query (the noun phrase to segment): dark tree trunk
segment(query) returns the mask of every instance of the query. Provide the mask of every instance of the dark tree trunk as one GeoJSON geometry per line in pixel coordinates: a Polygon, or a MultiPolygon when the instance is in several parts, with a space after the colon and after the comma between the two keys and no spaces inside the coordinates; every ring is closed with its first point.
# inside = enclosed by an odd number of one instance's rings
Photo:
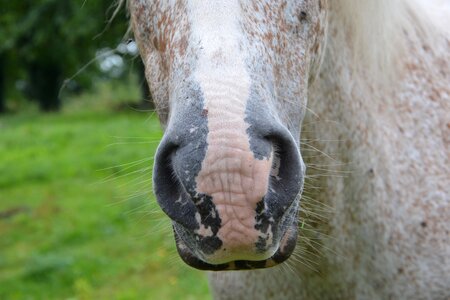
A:
{"type": "Polygon", "coordinates": [[[58,111],[61,106],[61,102],[59,96],[59,92],[61,85],[62,72],[59,66],[50,64],[46,64],[32,63],[29,67],[30,83],[33,95],[39,103],[39,106],[42,111],[58,111]]]}
{"type": "Polygon", "coordinates": [[[4,54],[0,54],[0,114],[5,112],[6,111],[5,98],[6,94],[5,87],[5,62],[6,62],[4,54]]]}
{"type": "Polygon", "coordinates": [[[141,91],[141,94],[142,100],[140,105],[142,109],[152,110],[156,108],[155,107],[152,97],[145,75],[145,67],[141,59],[139,57],[137,65],[138,79],[141,91]]]}

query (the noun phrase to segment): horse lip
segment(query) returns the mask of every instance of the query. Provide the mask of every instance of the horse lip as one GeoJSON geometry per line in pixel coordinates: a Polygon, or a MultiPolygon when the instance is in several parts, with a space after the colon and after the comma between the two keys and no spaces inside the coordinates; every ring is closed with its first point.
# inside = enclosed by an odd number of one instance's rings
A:
{"type": "Polygon", "coordinates": [[[297,222],[293,222],[290,227],[283,234],[281,241],[285,241],[284,245],[280,244],[274,255],[267,259],[259,261],[239,260],[221,264],[210,264],[197,257],[191,249],[185,244],[183,240],[178,234],[175,228],[173,228],[178,254],[186,264],[197,269],[207,271],[222,271],[241,270],[260,269],[273,267],[287,260],[291,255],[295,247],[297,238],[297,222]]]}

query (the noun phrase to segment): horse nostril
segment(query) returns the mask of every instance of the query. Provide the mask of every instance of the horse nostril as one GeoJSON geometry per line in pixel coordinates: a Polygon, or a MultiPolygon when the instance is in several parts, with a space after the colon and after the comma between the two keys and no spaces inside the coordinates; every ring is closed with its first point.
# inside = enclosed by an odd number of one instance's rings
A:
{"type": "Polygon", "coordinates": [[[277,128],[265,136],[266,139],[271,141],[273,150],[273,159],[268,194],[265,196],[267,208],[275,218],[280,218],[291,205],[301,191],[305,169],[297,144],[289,131],[285,128],[277,128]]]}
{"type": "Polygon", "coordinates": [[[155,158],[153,177],[153,187],[158,203],[164,212],[174,221],[189,229],[194,229],[198,226],[195,221],[195,216],[196,208],[180,179],[179,175],[174,167],[174,160],[179,147],[180,146],[170,141],[166,137],[159,145],[155,158]]]}

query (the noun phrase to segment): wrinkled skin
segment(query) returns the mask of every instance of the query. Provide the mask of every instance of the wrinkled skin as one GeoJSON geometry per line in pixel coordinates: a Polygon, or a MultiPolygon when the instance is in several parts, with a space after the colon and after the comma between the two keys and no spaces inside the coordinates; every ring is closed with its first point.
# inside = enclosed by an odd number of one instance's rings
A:
{"type": "MultiPolygon", "coordinates": [[[[154,187],[158,203],[172,221],[178,252],[184,261],[195,268],[207,270],[229,270],[262,269],[245,272],[211,272],[210,281],[214,298],[222,299],[450,299],[450,255],[448,231],[450,173],[449,150],[449,63],[448,40],[435,38],[432,50],[426,39],[435,32],[424,34],[406,27],[394,27],[382,13],[379,20],[374,10],[388,7],[391,12],[403,11],[400,0],[390,9],[385,0],[347,1],[300,0],[285,1],[243,0],[211,1],[175,0],[167,1],[129,0],[132,25],[146,68],[146,74],[165,133],[155,158],[154,187]],[[367,22],[366,34],[373,34],[371,26],[386,26],[405,41],[395,59],[397,69],[389,80],[380,80],[365,59],[354,65],[359,55],[353,35],[360,26],[348,27],[354,18],[362,23],[366,17],[378,22],[367,22]],[[304,158],[311,166],[310,177],[319,179],[312,182],[314,202],[320,203],[317,214],[323,213],[320,205],[332,208],[331,214],[313,221],[303,240],[311,250],[297,254],[295,261],[289,260],[297,242],[299,204],[305,176],[304,158]],[[310,141],[315,154],[305,158],[300,154],[300,135],[310,141]],[[304,122],[310,126],[301,133],[307,101],[316,118],[304,122]],[[359,15],[342,13],[353,6],[367,10],[359,15]],[[337,166],[330,176],[320,177],[328,165],[337,166]],[[318,272],[305,268],[305,262],[314,262],[318,272]]],[[[408,9],[413,25],[424,21],[413,13],[420,9],[408,9]]],[[[393,46],[373,44],[378,47],[397,49],[393,46]]]]}

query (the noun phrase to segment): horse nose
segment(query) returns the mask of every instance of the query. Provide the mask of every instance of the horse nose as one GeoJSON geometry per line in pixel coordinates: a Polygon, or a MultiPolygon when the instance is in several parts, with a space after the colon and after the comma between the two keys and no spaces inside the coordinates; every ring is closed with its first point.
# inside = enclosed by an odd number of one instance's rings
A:
{"type": "MultiPolygon", "coordinates": [[[[204,196],[197,188],[199,184],[206,184],[200,180],[225,180],[221,178],[214,178],[215,172],[222,172],[226,175],[242,172],[244,176],[249,175],[263,175],[269,179],[268,189],[262,194],[261,198],[268,194],[278,194],[279,200],[276,207],[267,206],[274,212],[278,212],[290,204],[289,195],[298,193],[298,189],[290,190],[290,183],[300,182],[304,171],[304,167],[296,143],[287,129],[280,126],[264,132],[254,132],[252,137],[254,148],[250,158],[238,146],[233,147],[233,141],[226,138],[221,144],[212,146],[210,151],[216,151],[208,162],[204,161],[208,147],[206,140],[189,139],[186,134],[169,133],[165,135],[159,146],[155,159],[154,174],[154,189],[159,204],[171,219],[189,228],[193,227],[191,222],[186,222],[188,216],[194,213],[199,209],[194,207],[204,196]],[[255,167],[251,160],[270,161],[271,165],[266,174],[250,174],[248,168],[255,167]],[[201,172],[202,166],[209,171],[201,172]],[[288,197],[280,197],[284,194],[288,197]],[[202,178],[198,179],[199,174],[202,178]]],[[[208,182],[212,184],[221,184],[224,189],[233,190],[233,184],[240,184],[236,178],[225,178],[233,181],[229,182],[208,182]]],[[[264,171],[260,169],[256,171],[264,171]]]]}
{"type": "MultiPolygon", "coordinates": [[[[175,123],[168,129],[159,147],[155,158],[154,175],[154,190],[159,204],[165,213],[173,220],[175,233],[185,246],[192,249],[202,260],[217,264],[233,260],[256,260],[262,260],[273,255],[286,227],[286,215],[301,189],[304,169],[296,142],[290,133],[281,123],[265,118],[254,122],[244,131],[236,130],[231,121],[227,126],[212,127],[199,112],[194,124],[185,124],[175,123]]],[[[184,119],[181,115],[178,120],[184,119]]]]}

